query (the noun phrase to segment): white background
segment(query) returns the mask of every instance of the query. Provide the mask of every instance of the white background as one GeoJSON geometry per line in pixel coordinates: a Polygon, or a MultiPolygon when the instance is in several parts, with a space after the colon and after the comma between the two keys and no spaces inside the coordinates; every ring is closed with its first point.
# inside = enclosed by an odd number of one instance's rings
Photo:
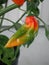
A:
{"type": "MultiPolygon", "coordinates": [[[[20,50],[20,54],[19,61],[18,65],[49,65],[49,42],[46,37],[45,35],[45,31],[44,28],[40,28],[39,31],[38,35],[35,39],[31,46],[28,48],[25,47],[24,49],[23,45],[20,50]]],[[[45,22],[45,23],[49,24],[49,0],[44,0],[43,4],[40,5],[40,9],[41,8],[40,10],[41,14],[40,12],[40,16],[45,22]]],[[[16,9],[12,11],[7,14],[6,14],[5,18],[6,17],[14,21],[16,21],[22,13],[21,11],[18,11],[18,9],[16,9]]],[[[10,37],[12,34],[12,32],[7,31],[2,33],[10,37]]],[[[7,24],[11,25],[11,23],[4,22],[3,25],[7,25],[7,24]]],[[[9,0],[9,4],[11,4],[11,0],[9,0]]],[[[23,9],[25,7],[26,8],[24,4],[23,9]]],[[[14,31],[14,30],[13,29],[13,31],[14,31]]]]}
{"type": "MultiPolygon", "coordinates": [[[[40,18],[42,18],[45,23],[49,24],[49,0],[44,0],[44,2],[43,3],[39,5],[40,11],[40,18]]],[[[11,11],[6,14],[5,17],[14,21],[15,23],[24,12],[18,9],[15,9],[11,11]]],[[[7,21],[5,21],[4,20],[3,25],[8,25],[6,24],[10,25],[12,24],[7,21]]],[[[26,3],[24,3],[24,4],[21,8],[25,10],[26,10],[26,3]]],[[[8,5],[11,5],[13,2],[10,0],[8,1],[8,5]]],[[[21,20],[24,21],[24,19],[25,17],[21,20]]],[[[24,22],[22,22],[22,23],[23,23],[24,22]]]]}

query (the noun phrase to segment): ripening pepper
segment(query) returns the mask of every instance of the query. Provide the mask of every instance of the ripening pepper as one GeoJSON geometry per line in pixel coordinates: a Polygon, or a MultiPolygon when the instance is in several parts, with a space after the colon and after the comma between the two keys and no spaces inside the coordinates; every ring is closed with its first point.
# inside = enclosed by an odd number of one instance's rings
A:
{"type": "Polygon", "coordinates": [[[31,26],[33,24],[34,24],[34,31],[38,31],[38,22],[36,18],[34,17],[36,16],[27,16],[25,21],[27,22],[25,23],[31,26]],[[32,22],[33,22],[34,23],[32,23],[32,22]]]}
{"type": "Polygon", "coordinates": [[[25,20],[25,24],[20,27],[20,29],[17,30],[17,32],[13,34],[13,36],[10,38],[10,40],[7,42],[7,44],[5,45],[6,48],[10,48],[15,46],[19,46],[23,44],[29,43],[27,45],[30,45],[29,41],[30,42],[33,41],[35,37],[35,34],[37,33],[38,30],[38,22],[34,16],[27,16],[25,20]],[[36,33],[35,33],[36,32],[36,33]]]}
{"type": "Polygon", "coordinates": [[[22,4],[26,1],[24,0],[12,0],[13,2],[19,6],[24,5],[22,4]]]}

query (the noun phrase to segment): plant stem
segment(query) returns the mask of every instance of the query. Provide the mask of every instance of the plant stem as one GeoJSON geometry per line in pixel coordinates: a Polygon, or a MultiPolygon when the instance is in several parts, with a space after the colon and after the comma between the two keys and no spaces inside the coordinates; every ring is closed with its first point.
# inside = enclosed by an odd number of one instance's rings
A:
{"type": "Polygon", "coordinates": [[[18,20],[15,24],[18,23],[27,12],[25,12],[18,20]]]}
{"type": "MultiPolygon", "coordinates": [[[[1,28],[3,21],[3,17],[4,19],[5,13],[2,17],[0,25],[0,29],[1,28]]],[[[5,9],[7,6],[8,0],[5,4],[5,9]]]]}
{"type": "MultiPolygon", "coordinates": [[[[15,23],[11,20],[6,18],[3,18],[3,19],[8,21],[14,24],[15,23]]],[[[0,19],[2,19],[1,16],[0,19]]]]}
{"type": "Polygon", "coordinates": [[[44,27],[46,23],[40,18],[41,17],[36,16],[44,25],[44,27]]]}
{"type": "Polygon", "coordinates": [[[46,24],[42,19],[31,12],[33,16],[34,16],[40,20],[44,25],[45,27],[46,24]]]}
{"type": "Polygon", "coordinates": [[[24,10],[20,8],[18,9],[25,12],[25,10],[24,10]]]}
{"type": "Polygon", "coordinates": [[[17,8],[19,7],[15,4],[13,4],[5,8],[0,10],[0,16],[1,16],[6,13],[16,8],[17,8]]]}
{"type": "MultiPolygon", "coordinates": [[[[33,14],[35,16],[44,24],[44,27],[46,23],[39,17],[33,14]]],[[[21,10],[25,12],[25,11],[26,10],[24,10],[20,8],[19,9],[21,10]]],[[[27,12],[29,13],[31,11],[26,11],[27,12]]]]}
{"type": "Polygon", "coordinates": [[[15,60],[18,54],[20,48],[19,45],[16,49],[15,51],[14,49],[14,59],[13,57],[12,61],[15,60]]]}
{"type": "Polygon", "coordinates": [[[0,33],[4,31],[8,30],[16,26],[16,25],[23,17],[27,12],[25,12],[18,20],[18,21],[11,26],[7,28],[0,31],[0,33]]]}

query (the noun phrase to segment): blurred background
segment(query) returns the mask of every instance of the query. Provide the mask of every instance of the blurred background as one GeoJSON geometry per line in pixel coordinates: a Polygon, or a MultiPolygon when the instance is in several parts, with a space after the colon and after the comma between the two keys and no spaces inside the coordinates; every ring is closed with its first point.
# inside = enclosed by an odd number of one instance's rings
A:
{"type": "MultiPolygon", "coordinates": [[[[45,33],[44,26],[43,28],[39,28],[38,36],[35,38],[34,42],[32,42],[32,43],[29,48],[28,48],[21,46],[20,50],[20,54],[19,61],[18,65],[49,65],[49,42],[45,35],[45,33]]],[[[45,23],[49,24],[49,0],[44,0],[42,4],[39,5],[40,11],[40,16],[39,14],[40,18],[42,18],[45,22],[45,23]]],[[[11,11],[6,14],[5,17],[6,17],[14,21],[15,23],[24,12],[17,9],[15,9],[11,11]]],[[[6,32],[1,33],[7,35],[9,37],[10,39],[10,37],[13,33],[9,31],[4,31],[6,32]]],[[[9,22],[4,20],[3,25],[9,26],[10,25],[13,25],[9,22]],[[7,24],[8,24],[8,25],[7,25],[7,24]]],[[[20,8],[24,8],[22,9],[26,10],[26,1],[23,6],[20,8]]],[[[10,0],[8,1],[8,5],[11,5],[13,2],[10,0]]],[[[24,18],[19,22],[24,23],[25,15],[24,18]]],[[[41,22],[40,25],[43,25],[41,22]]],[[[12,31],[15,31],[13,28],[12,31]]]]}

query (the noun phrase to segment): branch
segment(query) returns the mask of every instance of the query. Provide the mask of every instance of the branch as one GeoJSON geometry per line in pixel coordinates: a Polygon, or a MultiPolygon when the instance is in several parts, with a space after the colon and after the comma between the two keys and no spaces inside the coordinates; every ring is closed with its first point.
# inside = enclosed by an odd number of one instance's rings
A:
{"type": "MultiPolygon", "coordinates": [[[[1,28],[3,21],[3,19],[5,15],[6,14],[2,15],[1,23],[0,24],[0,28],[1,28]]],[[[7,6],[8,0],[7,1],[5,4],[5,9],[7,6]]]]}
{"type": "Polygon", "coordinates": [[[4,31],[8,30],[14,27],[16,27],[14,26],[18,27],[18,25],[16,26],[16,23],[17,25],[19,21],[20,21],[27,12],[25,12],[18,20],[18,21],[11,26],[7,28],[0,31],[0,33],[4,31]]]}
{"type": "Polygon", "coordinates": [[[13,4],[5,8],[0,10],[0,16],[1,16],[6,13],[16,8],[17,8],[19,7],[15,4],[13,4]]]}
{"type": "Polygon", "coordinates": [[[34,16],[40,20],[44,25],[44,27],[46,23],[39,17],[34,14],[32,13],[34,12],[31,12],[33,16],[34,16]]]}
{"type": "MultiPolygon", "coordinates": [[[[8,21],[14,24],[15,23],[11,20],[6,18],[3,18],[3,19],[8,21]]],[[[0,19],[2,19],[1,16],[0,19]]]]}
{"type": "Polygon", "coordinates": [[[44,25],[44,27],[46,23],[40,18],[41,17],[36,16],[44,25]]]}

